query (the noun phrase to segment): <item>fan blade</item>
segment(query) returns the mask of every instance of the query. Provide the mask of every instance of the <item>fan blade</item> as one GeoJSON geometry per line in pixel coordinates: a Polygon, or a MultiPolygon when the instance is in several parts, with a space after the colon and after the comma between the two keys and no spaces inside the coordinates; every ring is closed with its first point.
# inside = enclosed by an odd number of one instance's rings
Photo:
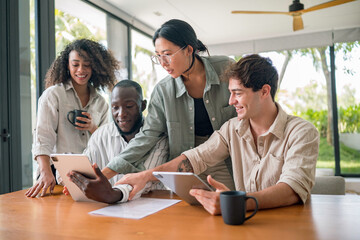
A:
{"type": "Polygon", "coordinates": [[[322,9],[339,5],[350,2],[354,1],[356,0],[336,0],[327,2],[314,6],[303,10],[298,11],[304,13],[313,11],[322,9]]]}
{"type": "Polygon", "coordinates": [[[296,31],[304,29],[303,22],[301,14],[295,14],[297,15],[293,15],[293,30],[296,31]]]}
{"type": "Polygon", "coordinates": [[[267,11],[231,11],[232,14],[277,14],[292,15],[292,13],[287,12],[283,12],[267,11]]]}

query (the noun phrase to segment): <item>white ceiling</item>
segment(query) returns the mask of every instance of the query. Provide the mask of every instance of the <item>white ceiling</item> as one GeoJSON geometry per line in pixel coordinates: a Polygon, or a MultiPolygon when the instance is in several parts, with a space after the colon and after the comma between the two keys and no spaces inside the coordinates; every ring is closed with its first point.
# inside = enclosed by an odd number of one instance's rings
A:
{"type": "MultiPolygon", "coordinates": [[[[292,0],[185,0],[107,0],[107,2],[115,6],[119,9],[131,16],[134,21],[139,21],[155,30],[161,26],[161,24],[170,19],[175,18],[187,21],[195,30],[199,39],[207,45],[221,44],[249,40],[269,38],[285,36],[295,36],[301,34],[356,27],[360,27],[360,0],[341,5],[303,14],[304,29],[299,31],[293,32],[292,27],[292,17],[285,15],[261,14],[231,14],[231,10],[270,11],[288,11],[288,7],[292,2],[292,0]]],[[[300,0],[306,8],[329,1],[330,0],[300,0]]]]}

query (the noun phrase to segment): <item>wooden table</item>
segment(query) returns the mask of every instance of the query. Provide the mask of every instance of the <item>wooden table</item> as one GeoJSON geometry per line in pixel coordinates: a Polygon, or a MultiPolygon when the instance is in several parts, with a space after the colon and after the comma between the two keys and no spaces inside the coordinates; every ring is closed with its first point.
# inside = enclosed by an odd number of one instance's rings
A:
{"type": "MultiPolygon", "coordinates": [[[[305,205],[300,205],[268,210],[261,210],[251,219],[243,225],[237,226],[232,226],[224,224],[221,216],[211,216],[200,206],[191,206],[182,201],[172,206],[140,220],[135,220],[91,215],[87,212],[106,207],[106,204],[100,203],[74,202],[70,197],[61,194],[61,188],[57,186],[54,195],[41,198],[28,198],[24,196],[25,190],[2,195],[0,195],[0,239],[38,239],[157,239],[180,239],[184,240],[197,239],[234,239],[238,240],[255,239],[275,239],[279,240],[298,239],[360,239],[360,197],[356,195],[335,196],[331,195],[312,195],[310,201],[305,205]]],[[[148,195],[149,197],[174,198],[168,191],[158,191],[148,195]]]]}

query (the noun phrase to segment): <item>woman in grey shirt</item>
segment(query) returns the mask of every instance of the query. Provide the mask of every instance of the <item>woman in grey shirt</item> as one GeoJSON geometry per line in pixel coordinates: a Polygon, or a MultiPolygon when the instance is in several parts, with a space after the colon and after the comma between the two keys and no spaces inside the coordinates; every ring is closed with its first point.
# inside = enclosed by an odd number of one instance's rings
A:
{"type": "MultiPolygon", "coordinates": [[[[153,39],[156,55],[152,57],[153,62],[161,65],[170,74],[155,86],[149,105],[148,112],[143,127],[122,153],[114,158],[102,171],[106,177],[110,178],[118,173],[129,173],[144,170],[143,163],[148,153],[163,135],[167,135],[169,140],[170,160],[185,151],[198,145],[207,140],[214,130],[218,130],[224,122],[236,116],[235,109],[228,105],[229,93],[228,84],[220,80],[220,76],[227,66],[233,61],[226,56],[202,57],[197,54],[207,50],[203,43],[198,39],[192,27],[184,21],[173,19],[163,24],[155,33],[153,39]]],[[[226,184],[230,189],[234,188],[233,181],[225,164],[218,165],[209,170],[204,175],[210,174],[216,179],[226,184]]]]}
{"type": "Polygon", "coordinates": [[[115,80],[115,72],[119,67],[119,63],[105,47],[94,41],[86,39],[81,39],[68,44],[52,64],[47,73],[45,81],[46,85],[46,89],[39,99],[38,106],[37,124],[34,133],[32,152],[39,165],[39,177],[34,185],[26,192],[26,196],[31,197],[35,197],[42,190],[41,196],[43,196],[48,188],[52,191],[56,182],[53,173],[54,169],[50,161],[50,154],[70,152],[75,153],[82,153],[85,148],[92,133],[100,126],[108,122],[108,105],[105,100],[97,91],[106,88],[110,89],[114,86],[115,80]],[[81,113],[87,117],[76,118],[85,123],[80,123],[76,122],[74,127],[67,119],[68,113],[74,109],[85,110],[81,113]]]}

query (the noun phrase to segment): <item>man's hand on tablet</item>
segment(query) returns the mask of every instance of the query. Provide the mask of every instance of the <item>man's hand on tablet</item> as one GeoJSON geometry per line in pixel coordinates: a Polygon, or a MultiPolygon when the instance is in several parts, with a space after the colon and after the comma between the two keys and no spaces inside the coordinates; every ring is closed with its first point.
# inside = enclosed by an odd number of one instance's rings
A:
{"type": "Polygon", "coordinates": [[[114,203],[121,200],[123,196],[121,191],[113,188],[110,183],[107,179],[102,173],[98,167],[95,162],[92,166],[96,175],[96,179],[90,179],[78,172],[74,171],[70,171],[67,175],[73,183],[77,185],[88,198],[97,201],[107,203],[114,203]]]}
{"type": "Polygon", "coordinates": [[[215,180],[209,175],[208,177],[207,175],[207,180],[210,185],[216,189],[216,191],[214,192],[206,191],[208,190],[194,189],[190,190],[190,195],[194,196],[203,206],[211,215],[217,215],[221,214],[220,201],[220,192],[225,191],[229,191],[229,188],[228,188],[223,184],[215,180]]]}

